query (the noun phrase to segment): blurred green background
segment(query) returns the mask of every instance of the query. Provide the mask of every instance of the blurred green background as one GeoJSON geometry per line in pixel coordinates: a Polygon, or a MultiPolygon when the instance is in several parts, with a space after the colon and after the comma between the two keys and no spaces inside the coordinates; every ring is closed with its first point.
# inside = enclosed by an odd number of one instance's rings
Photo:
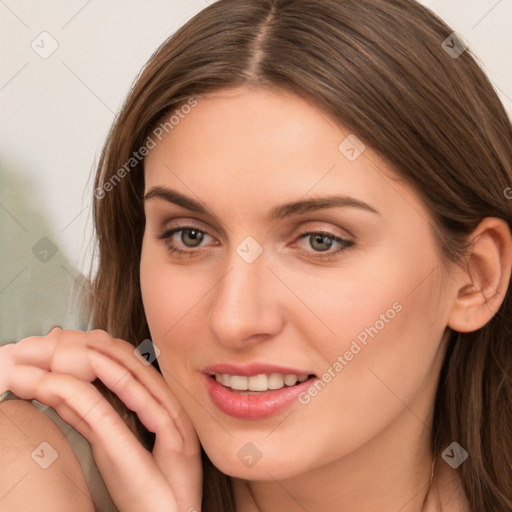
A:
{"type": "Polygon", "coordinates": [[[59,234],[54,231],[43,209],[44,201],[38,194],[37,184],[31,183],[26,174],[19,169],[7,168],[5,161],[0,164],[0,343],[5,344],[28,336],[44,334],[56,325],[68,328],[85,329],[87,325],[84,299],[87,295],[85,277],[75,269],[58,243],[59,234]]]}

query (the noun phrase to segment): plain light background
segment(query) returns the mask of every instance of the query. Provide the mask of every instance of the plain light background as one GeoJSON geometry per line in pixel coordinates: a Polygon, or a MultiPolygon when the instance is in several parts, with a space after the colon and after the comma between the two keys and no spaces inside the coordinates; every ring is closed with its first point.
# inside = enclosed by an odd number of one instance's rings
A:
{"type": "MultiPolygon", "coordinates": [[[[130,86],[144,64],[157,47],[180,26],[209,3],[205,0],[96,0],[50,1],[0,0],[0,41],[1,55],[0,78],[0,237],[0,344],[29,335],[42,334],[55,325],[85,329],[70,299],[71,288],[81,285],[81,273],[87,273],[91,260],[91,205],[93,168],[109,128],[130,86]]],[[[512,0],[432,0],[422,2],[436,12],[465,39],[487,73],[512,117],[512,0]]]]}

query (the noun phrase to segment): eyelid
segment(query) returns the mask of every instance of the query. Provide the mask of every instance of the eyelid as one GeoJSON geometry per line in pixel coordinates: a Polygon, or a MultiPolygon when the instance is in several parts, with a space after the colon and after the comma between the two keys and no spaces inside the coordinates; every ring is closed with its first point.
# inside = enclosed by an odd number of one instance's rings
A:
{"type": "MultiPolygon", "coordinates": [[[[205,230],[192,225],[181,225],[174,227],[167,227],[160,231],[157,235],[157,239],[166,241],[170,240],[173,236],[181,231],[190,230],[194,230],[199,231],[205,235],[212,238],[216,243],[212,245],[218,245],[218,242],[215,237],[211,235],[205,230]]],[[[196,248],[186,248],[186,251],[191,252],[197,252],[203,249],[205,246],[199,246],[196,248]]]]}
{"type": "Polygon", "coordinates": [[[331,222],[327,221],[315,221],[311,222],[304,222],[297,229],[293,231],[292,237],[298,238],[306,234],[310,234],[321,233],[342,239],[348,241],[355,239],[354,235],[349,230],[340,228],[336,226],[331,222]]]}
{"type": "Polygon", "coordinates": [[[154,227],[157,232],[161,232],[179,226],[194,228],[203,231],[218,240],[225,240],[227,237],[227,232],[232,230],[228,225],[216,222],[216,218],[211,220],[200,213],[191,212],[185,210],[181,207],[160,201],[149,201],[148,210],[145,212],[146,216],[146,222],[154,227]]]}
{"type": "Polygon", "coordinates": [[[216,234],[216,230],[202,221],[198,219],[189,217],[180,217],[178,218],[174,218],[162,223],[161,226],[156,230],[160,233],[166,233],[172,231],[178,231],[182,229],[195,229],[202,232],[217,240],[221,238],[216,234]]]}

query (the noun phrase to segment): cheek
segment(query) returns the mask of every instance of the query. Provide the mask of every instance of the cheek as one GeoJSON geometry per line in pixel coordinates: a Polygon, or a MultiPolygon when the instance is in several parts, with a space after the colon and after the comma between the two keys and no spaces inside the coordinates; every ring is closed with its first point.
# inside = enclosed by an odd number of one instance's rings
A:
{"type": "Polygon", "coordinates": [[[155,342],[165,340],[179,324],[188,320],[189,316],[194,316],[194,311],[205,295],[209,287],[209,278],[202,273],[191,270],[184,265],[171,265],[164,250],[149,243],[143,243],[140,267],[140,281],[143,304],[149,327],[155,342]]]}
{"type": "Polygon", "coordinates": [[[440,343],[445,326],[441,296],[433,292],[435,282],[441,279],[434,256],[426,248],[421,255],[417,249],[406,256],[397,255],[393,258],[381,257],[366,268],[365,272],[346,272],[340,281],[317,280],[313,293],[309,282],[296,280],[294,290],[317,315],[318,321],[309,315],[309,325],[296,314],[294,318],[303,326],[302,332],[325,363],[321,379],[325,384],[316,396],[303,397],[315,408],[315,422],[321,417],[323,425],[336,424],[350,429],[357,426],[370,435],[372,429],[381,428],[402,410],[405,403],[410,403],[418,394],[430,392],[435,384],[438,371],[440,343]]]}
{"type": "MultiPolygon", "coordinates": [[[[199,335],[199,329],[204,325],[206,316],[205,299],[215,280],[201,272],[195,272],[184,266],[170,264],[167,260],[165,252],[153,246],[143,244],[140,268],[140,281],[143,304],[152,340],[160,350],[159,363],[165,378],[167,372],[182,381],[191,369],[191,363],[194,359],[193,355],[204,348],[203,337],[199,335]]],[[[169,382],[172,388],[172,378],[169,382]]]]}
{"type": "Polygon", "coordinates": [[[441,323],[436,321],[436,306],[429,306],[430,293],[417,289],[412,295],[396,294],[367,309],[366,318],[362,328],[350,329],[345,336],[341,336],[336,352],[330,351],[330,371],[336,376],[327,375],[331,380],[314,400],[319,400],[315,406],[315,421],[327,426],[334,437],[341,430],[346,434],[345,438],[356,444],[363,443],[382,430],[404,412],[410,429],[415,429],[427,419],[434,396],[442,357],[439,347],[444,329],[441,323]],[[397,297],[397,301],[389,308],[391,300],[397,297]],[[408,414],[406,408],[415,413],[408,414]]]}

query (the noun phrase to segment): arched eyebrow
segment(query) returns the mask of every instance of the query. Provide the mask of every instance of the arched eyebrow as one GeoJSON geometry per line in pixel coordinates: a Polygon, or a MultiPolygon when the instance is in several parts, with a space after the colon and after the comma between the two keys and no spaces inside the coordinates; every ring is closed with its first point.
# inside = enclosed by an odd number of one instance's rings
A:
{"type": "Polygon", "coordinates": [[[283,204],[274,207],[270,210],[269,217],[272,220],[282,219],[289,216],[296,215],[337,207],[348,207],[357,208],[380,215],[377,210],[365,202],[349,196],[328,196],[326,197],[312,198],[283,204]]]}
{"type": "Polygon", "coordinates": [[[144,194],[144,201],[146,202],[155,198],[163,200],[194,212],[215,217],[214,214],[198,201],[186,196],[175,190],[160,186],[153,186],[144,194]]]}
{"type": "MultiPolygon", "coordinates": [[[[291,216],[337,207],[347,207],[358,208],[362,210],[380,215],[380,214],[375,208],[361,200],[348,196],[329,196],[325,197],[303,199],[275,206],[269,211],[269,220],[276,220],[291,216]]],[[[157,198],[171,203],[191,211],[213,217],[216,217],[214,213],[198,201],[175,190],[160,186],[156,186],[149,189],[144,197],[144,201],[148,201],[157,198]]]]}

